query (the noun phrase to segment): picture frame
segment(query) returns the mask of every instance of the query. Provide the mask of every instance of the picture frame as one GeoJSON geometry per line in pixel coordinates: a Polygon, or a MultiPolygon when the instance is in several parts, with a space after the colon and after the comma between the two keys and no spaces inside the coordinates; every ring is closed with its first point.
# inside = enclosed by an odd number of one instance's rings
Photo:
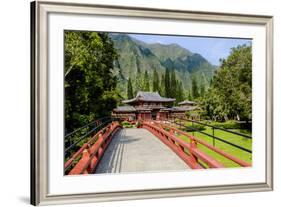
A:
{"type": "Polygon", "coordinates": [[[31,205],[61,204],[91,202],[156,198],[216,194],[267,191],[273,190],[273,16],[220,13],[180,10],[168,10],[153,8],[127,7],[117,6],[68,3],[37,1],[31,3],[31,205]],[[94,192],[68,193],[58,193],[54,194],[50,193],[50,164],[49,154],[54,151],[50,146],[50,125],[49,121],[50,111],[50,92],[49,57],[50,53],[49,46],[50,36],[49,38],[50,17],[53,13],[67,16],[71,14],[92,16],[96,15],[108,17],[136,18],[145,19],[157,19],[163,21],[169,20],[174,22],[191,21],[209,24],[214,23],[246,25],[244,26],[256,25],[264,29],[265,37],[264,65],[265,83],[264,87],[265,93],[265,108],[263,108],[265,119],[263,140],[265,144],[264,165],[264,181],[238,184],[215,184],[203,186],[161,187],[155,186],[154,188],[138,189],[117,190],[94,192]]]}

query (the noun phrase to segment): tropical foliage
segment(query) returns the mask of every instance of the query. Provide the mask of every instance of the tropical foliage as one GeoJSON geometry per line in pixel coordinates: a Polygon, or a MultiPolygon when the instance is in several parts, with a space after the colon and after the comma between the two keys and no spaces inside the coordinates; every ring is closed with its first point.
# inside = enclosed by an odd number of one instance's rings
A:
{"type": "Polygon", "coordinates": [[[252,47],[250,46],[243,45],[235,48],[232,48],[231,53],[226,59],[221,60],[221,64],[220,68],[216,71],[214,76],[210,87],[201,101],[203,107],[206,114],[207,115],[214,119],[222,120],[235,119],[250,120],[252,112],[252,47]]]}
{"type": "Polygon", "coordinates": [[[65,69],[64,73],[65,79],[65,129],[67,133],[78,127],[82,126],[99,117],[110,115],[112,109],[116,106],[118,98],[116,92],[117,78],[112,74],[114,60],[118,57],[112,41],[106,33],[88,32],[66,31],[64,35],[65,41],[65,69]]]}

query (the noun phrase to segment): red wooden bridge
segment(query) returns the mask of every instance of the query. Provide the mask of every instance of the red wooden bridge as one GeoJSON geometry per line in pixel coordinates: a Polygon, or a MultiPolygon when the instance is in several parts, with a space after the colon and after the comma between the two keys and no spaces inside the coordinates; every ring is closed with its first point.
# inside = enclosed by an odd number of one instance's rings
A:
{"type": "MultiPolygon", "coordinates": [[[[186,132],[182,124],[174,119],[164,120],[139,120],[136,124],[137,128],[122,128],[120,120],[112,118],[103,118],[78,129],[71,133],[66,135],[65,140],[65,174],[70,175],[100,173],[140,172],[149,171],[172,170],[182,170],[212,168],[221,168],[225,167],[223,164],[210,155],[200,149],[198,145],[203,146],[209,150],[218,154],[236,163],[242,167],[250,167],[251,164],[232,155],[215,146],[215,140],[223,142],[251,154],[251,150],[245,148],[229,142],[213,135],[208,135],[213,138],[214,142],[211,144],[197,137],[192,135],[192,132],[186,132]]],[[[223,129],[219,129],[232,133],[237,134],[246,138],[252,138],[249,136],[223,129]]]]}

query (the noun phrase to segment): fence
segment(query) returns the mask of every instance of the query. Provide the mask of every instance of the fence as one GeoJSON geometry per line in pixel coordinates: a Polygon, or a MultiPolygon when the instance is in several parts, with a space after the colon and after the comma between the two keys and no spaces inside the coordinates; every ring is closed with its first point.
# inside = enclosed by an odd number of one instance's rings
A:
{"type": "Polygon", "coordinates": [[[88,141],[90,139],[93,141],[91,138],[100,133],[108,126],[113,122],[118,120],[118,118],[108,117],[103,117],[79,128],[70,133],[66,134],[64,138],[65,148],[64,152],[65,158],[65,163],[69,163],[65,166],[65,172],[68,172],[72,165],[72,161],[70,166],[69,161],[69,160],[78,157],[78,153],[80,155],[81,151],[85,145],[88,141]]]}
{"type": "Polygon", "coordinates": [[[238,145],[228,141],[223,138],[219,137],[215,135],[215,130],[220,130],[226,132],[230,134],[237,135],[243,137],[247,139],[252,139],[252,137],[248,135],[243,134],[238,132],[230,131],[230,130],[219,127],[214,126],[204,123],[198,121],[180,118],[173,117],[169,117],[171,118],[167,119],[168,121],[177,125],[182,129],[186,130],[191,129],[194,137],[194,131],[210,137],[213,139],[213,146],[215,146],[215,141],[217,140],[241,150],[246,152],[248,153],[252,153],[252,150],[238,145]],[[211,128],[212,130],[212,134],[210,134],[196,128],[195,124],[196,124],[200,126],[206,126],[211,128]],[[190,122],[191,124],[191,126],[186,126],[185,124],[186,122],[190,122]]]}
{"type": "Polygon", "coordinates": [[[102,156],[107,147],[117,131],[121,128],[121,125],[117,122],[113,122],[101,130],[95,135],[76,152],[65,164],[65,172],[70,166],[74,165],[72,169],[65,173],[69,175],[85,174],[92,173],[95,171],[96,167],[102,156]],[[77,163],[75,163],[75,161],[78,157],[77,163]]]}
{"type": "Polygon", "coordinates": [[[168,129],[168,130],[173,132],[173,134],[183,135],[184,136],[190,139],[191,142],[195,142],[197,147],[197,145],[198,143],[211,150],[232,161],[243,167],[247,167],[251,166],[251,164],[240,159],[218,148],[214,146],[203,140],[189,134],[171,126],[166,124],[158,123],[158,125],[162,127],[164,129],[168,129]]]}

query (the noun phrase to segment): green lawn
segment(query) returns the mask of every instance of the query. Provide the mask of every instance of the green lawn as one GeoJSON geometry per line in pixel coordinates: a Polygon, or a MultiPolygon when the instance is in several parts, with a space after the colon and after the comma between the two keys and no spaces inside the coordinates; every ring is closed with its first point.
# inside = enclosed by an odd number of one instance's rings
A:
{"type": "MultiPolygon", "coordinates": [[[[239,146],[241,146],[247,149],[252,150],[252,139],[248,139],[231,133],[216,129],[215,130],[214,135],[239,146]]],[[[235,147],[217,140],[215,140],[215,146],[220,149],[238,158],[247,162],[252,163],[252,154],[235,147]]],[[[220,162],[226,167],[239,167],[239,165],[228,159],[211,150],[200,144],[198,144],[198,148],[200,149],[220,162]]],[[[198,132],[194,132],[194,136],[203,140],[204,140],[210,144],[213,144],[213,138],[198,132]]],[[[205,129],[201,131],[207,133],[211,135],[212,135],[212,131],[211,127],[205,127],[205,129]]],[[[244,130],[240,130],[236,129],[237,130],[231,130],[238,132],[246,134],[250,134],[251,133],[244,130]]],[[[190,140],[184,136],[181,135],[180,138],[186,141],[190,140]]],[[[190,124],[191,123],[187,123],[184,125],[189,126],[190,124]]],[[[193,135],[193,132],[187,132],[192,135],[193,135]]]]}

